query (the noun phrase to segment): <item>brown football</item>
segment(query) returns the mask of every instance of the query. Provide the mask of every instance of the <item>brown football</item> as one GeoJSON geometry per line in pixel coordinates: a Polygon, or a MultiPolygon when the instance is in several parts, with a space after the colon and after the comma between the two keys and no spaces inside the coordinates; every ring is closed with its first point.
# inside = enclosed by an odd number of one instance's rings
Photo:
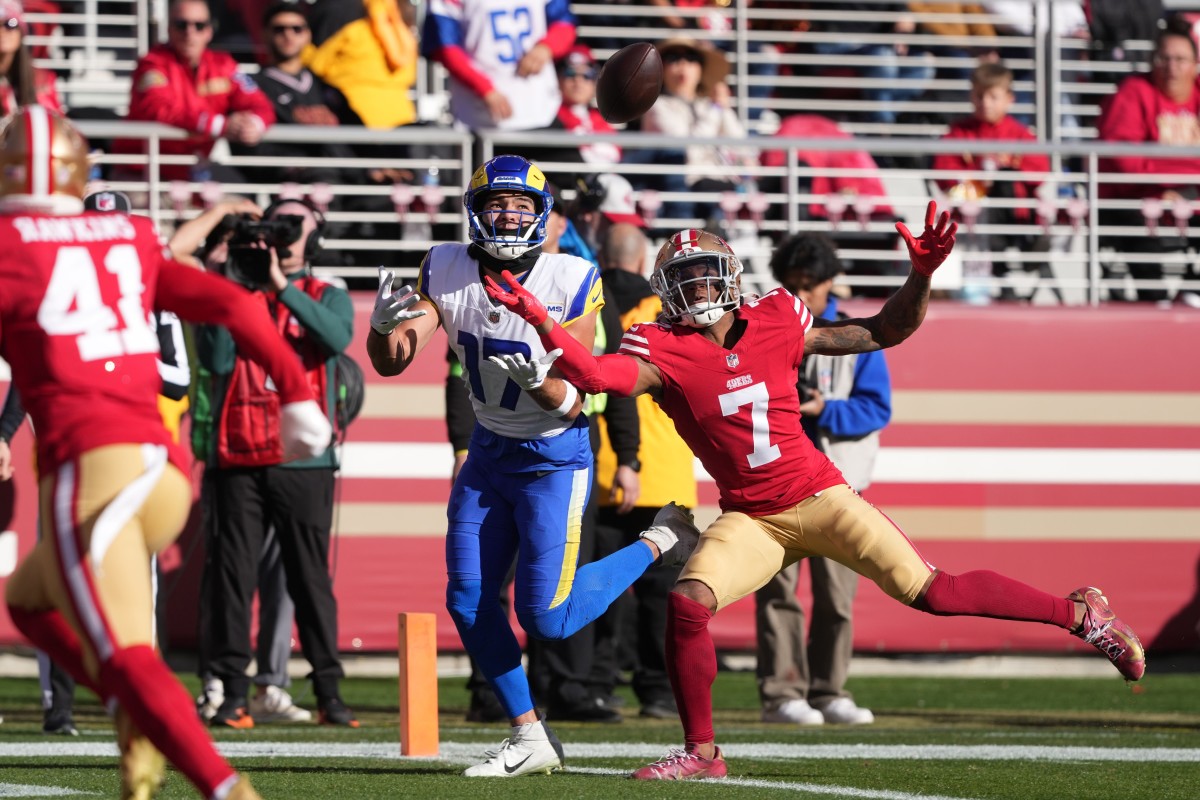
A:
{"type": "Polygon", "coordinates": [[[598,77],[596,103],[604,119],[613,124],[626,123],[643,115],[656,101],[661,91],[663,72],[662,61],[655,46],[646,42],[639,42],[622,47],[606,61],[598,77]]]}

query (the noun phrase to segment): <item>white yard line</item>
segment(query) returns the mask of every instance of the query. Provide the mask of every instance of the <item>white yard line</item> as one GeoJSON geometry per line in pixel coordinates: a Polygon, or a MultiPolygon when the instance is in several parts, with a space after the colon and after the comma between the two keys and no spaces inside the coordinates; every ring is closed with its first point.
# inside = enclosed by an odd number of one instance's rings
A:
{"type": "MultiPolygon", "coordinates": [[[[1011,745],[856,745],[764,744],[734,743],[721,746],[729,758],[788,760],[918,760],[1110,762],[1200,763],[1200,748],[1145,748],[1011,745]]],[[[229,758],[359,758],[402,759],[397,743],[287,742],[220,742],[217,748],[229,758]]],[[[0,758],[116,757],[117,749],[112,742],[0,742],[0,758]]],[[[593,743],[589,744],[569,744],[566,749],[569,768],[577,760],[622,758],[636,761],[659,758],[668,748],[662,744],[642,743],[593,743]]],[[[470,763],[494,742],[446,742],[441,743],[439,756],[413,760],[439,760],[454,763],[470,763]]]]}

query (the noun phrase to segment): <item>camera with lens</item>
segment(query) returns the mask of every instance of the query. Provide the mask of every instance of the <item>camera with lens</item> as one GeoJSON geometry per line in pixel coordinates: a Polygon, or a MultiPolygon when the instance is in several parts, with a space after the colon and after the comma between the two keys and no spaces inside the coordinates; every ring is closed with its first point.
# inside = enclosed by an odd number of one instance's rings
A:
{"type": "Polygon", "coordinates": [[[231,234],[229,241],[229,253],[226,276],[249,289],[255,289],[268,283],[270,279],[271,249],[280,257],[302,236],[304,217],[297,215],[277,215],[271,219],[263,220],[244,214],[226,216],[220,224],[218,235],[223,231],[231,234]]]}

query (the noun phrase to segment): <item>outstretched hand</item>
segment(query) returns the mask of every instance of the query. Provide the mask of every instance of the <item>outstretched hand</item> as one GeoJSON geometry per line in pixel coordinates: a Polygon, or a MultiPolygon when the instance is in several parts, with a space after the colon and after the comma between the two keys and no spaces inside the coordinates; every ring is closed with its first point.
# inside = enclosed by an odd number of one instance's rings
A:
{"type": "Polygon", "coordinates": [[[401,323],[425,315],[426,311],[422,309],[411,311],[411,307],[419,303],[420,297],[408,284],[393,291],[394,272],[381,266],[379,272],[379,284],[377,296],[370,320],[371,327],[380,335],[387,336],[401,323]]]}
{"type": "Polygon", "coordinates": [[[490,297],[534,326],[538,326],[548,318],[548,312],[542,302],[520,284],[510,271],[505,270],[500,274],[512,290],[506,290],[489,275],[484,276],[485,290],[490,297]]]}
{"type": "Polygon", "coordinates": [[[526,391],[531,391],[539,387],[543,384],[555,361],[563,353],[562,349],[554,349],[537,359],[529,360],[521,353],[490,356],[489,360],[509,374],[510,378],[526,391]]]}
{"type": "Polygon", "coordinates": [[[931,200],[927,206],[924,230],[919,238],[915,237],[903,222],[896,222],[896,229],[906,242],[913,269],[925,276],[932,276],[933,272],[942,264],[953,248],[958,224],[950,221],[950,213],[946,210],[938,217],[936,201],[931,200]]]}

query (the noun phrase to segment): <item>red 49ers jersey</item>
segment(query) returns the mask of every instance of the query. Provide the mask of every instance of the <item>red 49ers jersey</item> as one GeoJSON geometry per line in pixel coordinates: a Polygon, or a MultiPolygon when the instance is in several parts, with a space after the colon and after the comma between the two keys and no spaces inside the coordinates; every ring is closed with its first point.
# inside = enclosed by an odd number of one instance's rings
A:
{"type": "Polygon", "coordinates": [[[797,389],[798,367],[804,355],[804,336],[812,324],[812,315],[799,299],[781,288],[744,305],[733,312],[747,324],[744,334],[730,351],[705,338],[701,331],[685,327],[648,324],[632,326],[623,338],[619,353],[641,357],[659,368],[664,383],[659,404],[675,423],[676,429],[713,478],[719,490],[721,509],[761,516],[780,512],[821,490],[845,482],[838,469],[811,442],[801,427],[797,389]]]}
{"type": "Polygon", "coordinates": [[[13,380],[33,421],[40,465],[46,470],[99,445],[121,442],[170,443],[158,412],[157,336],[147,320],[163,249],[149,220],[116,213],[92,213],[73,216],[16,215],[0,217],[0,241],[5,242],[0,263],[0,354],[12,366],[13,380]]]}

